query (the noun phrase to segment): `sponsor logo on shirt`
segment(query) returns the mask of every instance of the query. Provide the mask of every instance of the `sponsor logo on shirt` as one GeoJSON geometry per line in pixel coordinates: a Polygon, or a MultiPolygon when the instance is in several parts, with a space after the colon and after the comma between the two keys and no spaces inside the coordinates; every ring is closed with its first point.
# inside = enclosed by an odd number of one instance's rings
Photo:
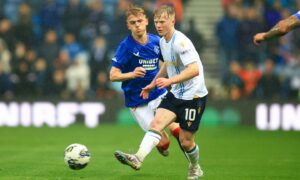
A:
{"type": "Polygon", "coordinates": [[[132,54],[138,57],[139,57],[139,52],[135,52],[137,53],[134,53],[132,54]]]}
{"type": "Polygon", "coordinates": [[[147,70],[153,70],[157,69],[158,64],[157,66],[157,64],[159,59],[157,58],[153,58],[155,59],[149,59],[147,60],[143,59],[139,59],[139,64],[141,64],[143,68],[145,68],[147,70]]]}
{"type": "Polygon", "coordinates": [[[154,52],[157,54],[159,54],[160,50],[159,46],[154,46],[154,52]]]}

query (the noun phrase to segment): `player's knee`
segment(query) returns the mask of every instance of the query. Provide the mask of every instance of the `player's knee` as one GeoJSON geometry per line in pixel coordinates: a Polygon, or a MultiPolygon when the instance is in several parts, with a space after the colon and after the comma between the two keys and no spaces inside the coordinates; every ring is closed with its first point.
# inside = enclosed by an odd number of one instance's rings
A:
{"type": "Polygon", "coordinates": [[[189,140],[184,139],[180,139],[180,142],[182,147],[185,151],[189,151],[191,148],[192,146],[193,148],[194,142],[189,140]]]}
{"type": "Polygon", "coordinates": [[[160,132],[164,129],[159,121],[152,121],[151,126],[150,124],[150,129],[152,129],[156,131],[160,132]]]}

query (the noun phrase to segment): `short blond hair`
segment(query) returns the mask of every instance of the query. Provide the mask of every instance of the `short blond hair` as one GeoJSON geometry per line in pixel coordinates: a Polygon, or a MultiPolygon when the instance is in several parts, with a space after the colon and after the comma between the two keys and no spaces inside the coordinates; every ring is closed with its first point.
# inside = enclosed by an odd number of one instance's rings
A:
{"type": "Polygon", "coordinates": [[[130,15],[137,16],[140,14],[147,16],[146,15],[145,10],[142,8],[138,6],[134,5],[130,4],[132,5],[129,5],[129,7],[126,12],[126,20],[130,15]]]}
{"type": "Polygon", "coordinates": [[[167,13],[165,14],[169,17],[174,17],[175,19],[175,10],[173,6],[167,5],[163,5],[159,7],[154,11],[154,18],[157,18],[162,17],[160,16],[164,13],[167,13]]]}

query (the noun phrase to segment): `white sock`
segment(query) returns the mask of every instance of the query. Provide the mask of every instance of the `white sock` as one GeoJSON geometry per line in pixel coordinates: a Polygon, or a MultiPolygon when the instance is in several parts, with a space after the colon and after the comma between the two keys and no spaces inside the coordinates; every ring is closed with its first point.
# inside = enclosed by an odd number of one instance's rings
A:
{"type": "Polygon", "coordinates": [[[149,130],[148,130],[145,135],[140,145],[139,149],[135,155],[136,155],[141,162],[142,162],[147,155],[151,152],[153,148],[157,146],[161,139],[161,135],[159,133],[149,130]]]}
{"type": "Polygon", "coordinates": [[[189,158],[191,163],[193,164],[191,165],[197,165],[199,160],[199,149],[197,144],[191,151],[185,153],[187,154],[189,158]]]}

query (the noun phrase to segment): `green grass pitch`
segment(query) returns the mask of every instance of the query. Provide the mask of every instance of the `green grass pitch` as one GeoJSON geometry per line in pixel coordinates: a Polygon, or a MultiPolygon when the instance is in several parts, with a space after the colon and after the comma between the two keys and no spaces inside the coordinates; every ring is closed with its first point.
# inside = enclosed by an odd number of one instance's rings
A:
{"type": "MultiPolygon", "coordinates": [[[[143,132],[136,126],[131,126],[101,125],[97,128],[93,129],[86,128],[82,125],[75,125],[65,129],[61,128],[0,128],[0,179],[3,180],[66,180],[70,179],[103,180],[186,180],[187,168],[187,161],[179,149],[176,140],[172,137],[171,142],[170,157],[162,157],[155,149],[146,159],[140,171],[135,171],[128,167],[121,164],[114,158],[113,153],[116,150],[120,150],[133,153],[137,150],[139,143],[143,136],[143,132]],[[63,157],[64,150],[70,143],[81,143],[86,145],[89,149],[91,153],[91,162],[85,169],[76,171],[70,169],[64,164],[63,157]]],[[[273,180],[280,179],[285,180],[300,179],[300,132],[285,132],[281,131],[271,132],[261,132],[249,127],[201,127],[197,135],[197,141],[200,146],[201,165],[205,173],[205,177],[200,179],[215,180],[242,180],[246,179],[251,180],[268,179],[273,180]]]]}

